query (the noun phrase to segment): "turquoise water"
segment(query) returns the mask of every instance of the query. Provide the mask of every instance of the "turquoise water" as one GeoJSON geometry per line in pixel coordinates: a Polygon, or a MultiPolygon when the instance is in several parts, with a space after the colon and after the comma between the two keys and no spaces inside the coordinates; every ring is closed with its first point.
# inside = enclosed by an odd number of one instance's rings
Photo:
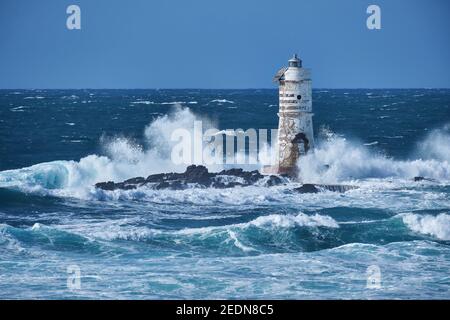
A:
{"type": "Polygon", "coordinates": [[[174,128],[187,127],[199,119],[220,129],[277,128],[277,92],[273,90],[0,90],[0,298],[102,299],[257,298],[315,299],[388,298],[449,299],[450,293],[450,90],[315,90],[313,96],[316,150],[299,162],[301,181],[313,183],[344,183],[360,187],[345,193],[298,194],[293,191],[298,182],[269,188],[257,186],[227,189],[152,190],[143,188],[129,191],[99,191],[92,186],[97,182],[111,180],[117,181],[153,173],[184,170],[184,166],[174,166],[170,160],[170,133],[174,128]],[[81,281],[79,290],[67,288],[68,267],[76,265],[80,269],[81,281]],[[374,265],[380,269],[380,288],[367,288],[367,268],[374,265]],[[413,183],[414,176],[423,176],[430,179],[413,183]]]}

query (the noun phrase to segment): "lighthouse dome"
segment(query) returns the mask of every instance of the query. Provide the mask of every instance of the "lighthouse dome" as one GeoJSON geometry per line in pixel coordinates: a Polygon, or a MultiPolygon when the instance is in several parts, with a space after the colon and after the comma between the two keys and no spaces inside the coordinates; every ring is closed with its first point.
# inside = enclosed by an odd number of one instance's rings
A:
{"type": "Polygon", "coordinates": [[[294,67],[301,68],[302,66],[302,60],[298,58],[297,54],[293,54],[295,55],[288,61],[289,63],[289,67],[294,67]]]}

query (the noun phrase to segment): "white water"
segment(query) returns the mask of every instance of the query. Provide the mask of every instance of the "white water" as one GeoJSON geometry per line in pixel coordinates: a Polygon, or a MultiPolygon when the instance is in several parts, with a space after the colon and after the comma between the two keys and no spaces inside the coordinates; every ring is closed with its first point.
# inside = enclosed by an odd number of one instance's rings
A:
{"type": "Polygon", "coordinates": [[[253,221],[250,222],[250,224],[258,227],[268,227],[266,226],[276,227],[291,228],[295,226],[320,227],[321,226],[331,228],[339,228],[338,223],[332,218],[328,216],[323,216],[318,214],[312,215],[306,215],[302,213],[295,216],[291,215],[271,215],[259,217],[253,221]]]}
{"type": "Polygon", "coordinates": [[[450,240],[450,215],[442,213],[436,216],[428,215],[422,215],[414,214],[410,213],[403,216],[403,221],[411,230],[422,234],[429,235],[441,240],[450,240]]]}
{"type": "Polygon", "coordinates": [[[414,159],[401,161],[390,158],[384,155],[373,153],[366,146],[352,142],[344,138],[328,133],[316,149],[311,153],[299,160],[300,175],[303,181],[311,183],[337,183],[347,181],[375,178],[380,179],[390,178],[411,179],[417,176],[421,176],[439,181],[450,181],[450,136],[448,127],[432,131],[423,141],[417,144],[421,147],[414,153],[418,156],[414,159]]]}

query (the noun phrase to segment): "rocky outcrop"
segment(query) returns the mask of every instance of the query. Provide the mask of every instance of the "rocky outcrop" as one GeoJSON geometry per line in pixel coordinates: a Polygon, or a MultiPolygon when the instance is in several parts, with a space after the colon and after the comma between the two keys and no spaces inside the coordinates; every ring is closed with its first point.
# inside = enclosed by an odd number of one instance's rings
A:
{"type": "Polygon", "coordinates": [[[199,165],[192,165],[187,167],[185,173],[163,173],[151,175],[146,178],[140,177],[133,178],[122,182],[116,183],[111,181],[98,183],[94,186],[104,190],[114,190],[118,189],[127,190],[134,189],[138,187],[145,186],[155,189],[171,189],[176,190],[181,189],[185,189],[192,186],[200,187],[225,188],[230,188],[238,186],[249,186],[261,182],[263,185],[270,186],[278,185],[288,181],[281,177],[273,175],[267,176],[263,175],[257,171],[247,171],[237,168],[225,170],[215,173],[209,172],[206,167],[199,165]]]}
{"type": "Polygon", "coordinates": [[[420,176],[417,176],[413,178],[413,181],[416,182],[428,181],[431,182],[437,182],[437,181],[433,179],[420,176]]]}
{"type": "MultiPolygon", "coordinates": [[[[118,190],[131,190],[143,186],[157,190],[161,189],[182,190],[190,187],[211,188],[230,188],[238,186],[248,186],[257,184],[269,187],[279,185],[290,181],[288,177],[275,175],[262,175],[258,170],[250,171],[245,171],[239,168],[235,168],[214,173],[209,171],[206,167],[199,165],[192,165],[187,167],[185,173],[163,173],[150,175],[147,178],[141,177],[132,178],[125,181],[116,183],[111,181],[98,183],[94,186],[100,189],[109,191],[118,190]]],[[[338,185],[326,185],[306,184],[293,190],[300,193],[316,193],[326,190],[338,192],[344,192],[348,190],[356,188],[352,186],[338,185]]]]}

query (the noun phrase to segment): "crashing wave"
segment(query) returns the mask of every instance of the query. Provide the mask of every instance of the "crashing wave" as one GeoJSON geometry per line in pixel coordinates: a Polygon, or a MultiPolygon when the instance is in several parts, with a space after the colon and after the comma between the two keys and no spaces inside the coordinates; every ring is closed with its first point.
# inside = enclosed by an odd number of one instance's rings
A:
{"type": "Polygon", "coordinates": [[[436,216],[430,215],[423,215],[408,213],[410,214],[406,214],[402,217],[403,221],[412,231],[427,235],[429,235],[441,240],[450,240],[450,215],[443,213],[436,216]]]}
{"type": "Polygon", "coordinates": [[[392,178],[409,179],[420,176],[434,179],[438,181],[450,181],[450,135],[448,127],[435,130],[426,137],[419,145],[420,147],[417,152],[417,159],[399,161],[373,152],[366,146],[352,142],[340,136],[327,134],[324,140],[316,147],[314,151],[299,159],[298,165],[301,179],[308,182],[321,183],[336,183],[346,181],[375,178],[380,179],[392,178]]]}

